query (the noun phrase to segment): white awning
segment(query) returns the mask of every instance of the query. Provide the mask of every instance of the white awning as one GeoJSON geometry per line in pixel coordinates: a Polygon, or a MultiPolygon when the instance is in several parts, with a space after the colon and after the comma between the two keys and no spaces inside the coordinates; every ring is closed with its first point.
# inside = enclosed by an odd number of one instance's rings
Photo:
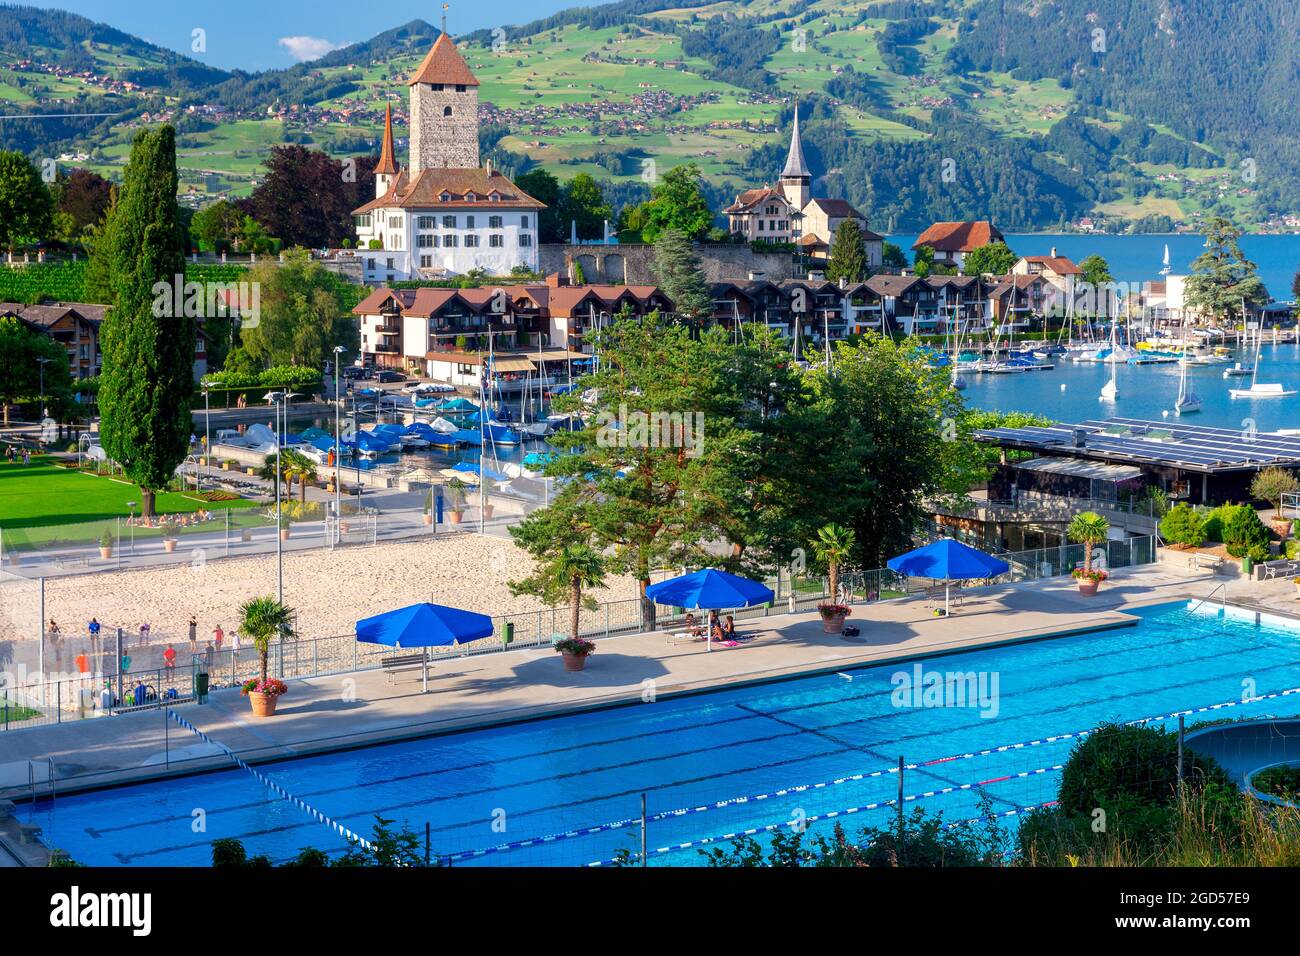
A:
{"type": "Polygon", "coordinates": [[[1076,458],[1058,457],[1043,457],[1024,462],[1015,462],[1013,467],[1022,470],[1053,474],[1058,474],[1103,481],[1118,482],[1139,478],[1143,472],[1138,467],[1109,464],[1076,458]]]}

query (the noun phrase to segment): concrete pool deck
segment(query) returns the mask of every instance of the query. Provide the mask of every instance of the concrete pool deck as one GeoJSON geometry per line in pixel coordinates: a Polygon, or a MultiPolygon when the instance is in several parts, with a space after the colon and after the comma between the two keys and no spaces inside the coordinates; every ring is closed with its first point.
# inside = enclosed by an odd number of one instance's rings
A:
{"type": "MultiPolygon", "coordinates": [[[[566,673],[554,651],[536,648],[472,657],[448,657],[430,666],[429,693],[422,693],[419,669],[402,672],[394,680],[375,670],[292,681],[274,719],[255,720],[238,691],[216,691],[205,705],[180,705],[176,713],[251,763],[612,706],[713,689],[1125,625],[1134,621],[1124,610],[1178,599],[1207,597],[1225,579],[1166,563],[1117,572],[1095,598],[1081,598],[1068,578],[968,591],[965,605],[950,618],[935,618],[923,597],[855,606],[853,619],[863,631],[856,639],[824,634],[816,612],[778,615],[742,622],[741,633],[754,636],[739,647],[707,650],[702,642],[667,642],[662,632],[604,639],[582,673],[566,673]]],[[[48,792],[48,765],[53,760],[56,793],[232,766],[228,757],[155,711],[110,718],[91,719],[0,734],[0,798],[23,799],[28,796],[28,760],[37,762],[37,794],[48,792]]],[[[1295,610],[1293,584],[1229,581],[1228,594],[1233,604],[1295,610]]]]}

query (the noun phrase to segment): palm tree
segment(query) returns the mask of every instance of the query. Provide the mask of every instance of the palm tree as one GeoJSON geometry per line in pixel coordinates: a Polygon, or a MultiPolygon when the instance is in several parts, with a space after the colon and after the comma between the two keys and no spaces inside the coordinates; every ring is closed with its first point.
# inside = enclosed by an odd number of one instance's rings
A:
{"type": "Polygon", "coordinates": [[[318,478],[315,462],[297,450],[290,449],[282,451],[282,462],[281,467],[286,483],[291,491],[293,481],[297,480],[300,484],[300,500],[305,504],[306,498],[306,488],[309,482],[313,482],[318,478]]]}
{"type": "Polygon", "coordinates": [[[556,552],[550,561],[546,570],[547,575],[551,577],[556,588],[566,588],[571,611],[570,636],[575,639],[579,638],[580,616],[584,588],[602,587],[604,583],[604,558],[595,550],[588,545],[565,546],[556,552]]]}
{"type": "Polygon", "coordinates": [[[293,611],[272,597],[266,596],[251,599],[240,606],[240,632],[251,639],[259,654],[262,682],[267,681],[269,648],[273,636],[292,634],[293,611]]]}
{"type": "Polygon", "coordinates": [[[855,544],[855,532],[851,529],[831,523],[820,528],[812,542],[815,556],[821,562],[827,564],[830,601],[835,604],[838,600],[839,569],[849,560],[855,544]]]}
{"type": "Polygon", "coordinates": [[[1109,523],[1105,518],[1094,512],[1088,511],[1075,515],[1069,525],[1067,533],[1070,540],[1085,546],[1084,563],[1083,571],[1087,574],[1092,571],[1092,549],[1097,544],[1108,539],[1109,523]]]}

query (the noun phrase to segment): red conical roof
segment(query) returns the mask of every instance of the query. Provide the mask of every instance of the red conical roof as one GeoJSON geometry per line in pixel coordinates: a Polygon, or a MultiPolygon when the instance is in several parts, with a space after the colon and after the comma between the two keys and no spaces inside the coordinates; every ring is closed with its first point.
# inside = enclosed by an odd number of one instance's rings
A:
{"type": "Polygon", "coordinates": [[[382,142],[380,158],[374,170],[374,174],[396,174],[398,169],[395,159],[395,153],[393,141],[391,104],[387,104],[386,109],[385,128],[382,142]]]}
{"type": "Polygon", "coordinates": [[[409,86],[421,83],[474,86],[479,85],[478,81],[448,35],[444,32],[439,37],[424,60],[408,82],[409,86]]]}

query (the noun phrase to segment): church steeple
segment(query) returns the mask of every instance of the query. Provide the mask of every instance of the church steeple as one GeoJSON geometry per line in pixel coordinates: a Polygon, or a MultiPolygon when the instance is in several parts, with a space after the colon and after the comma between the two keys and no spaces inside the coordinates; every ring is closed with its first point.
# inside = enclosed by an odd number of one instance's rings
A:
{"type": "Polygon", "coordinates": [[[376,178],[376,196],[383,196],[388,190],[398,171],[393,140],[391,103],[386,108],[385,124],[380,157],[374,171],[376,178]]]}
{"type": "Polygon", "coordinates": [[[798,104],[796,100],[792,135],[786,162],[780,178],[780,187],[787,200],[797,209],[802,209],[811,198],[811,187],[812,177],[803,153],[799,127],[798,104]]]}

